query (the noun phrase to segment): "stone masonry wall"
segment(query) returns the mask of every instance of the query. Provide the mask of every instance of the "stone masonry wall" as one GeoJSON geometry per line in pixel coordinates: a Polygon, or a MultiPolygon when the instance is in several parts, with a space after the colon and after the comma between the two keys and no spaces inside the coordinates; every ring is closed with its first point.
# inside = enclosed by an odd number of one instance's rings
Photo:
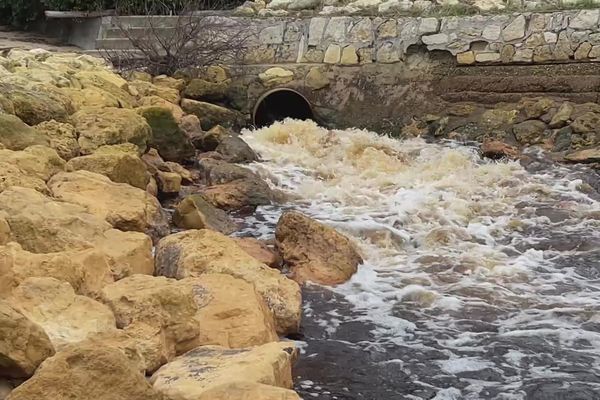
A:
{"type": "Polygon", "coordinates": [[[507,15],[435,17],[401,17],[397,18],[348,16],[297,18],[248,18],[248,26],[257,31],[257,37],[245,61],[246,64],[279,64],[302,63],[342,65],[356,65],[373,63],[388,64],[403,62],[411,47],[435,51],[446,52],[454,58],[458,64],[518,64],[574,61],[600,61],[600,9],[593,10],[565,11],[546,13],[518,13],[507,15]]]}

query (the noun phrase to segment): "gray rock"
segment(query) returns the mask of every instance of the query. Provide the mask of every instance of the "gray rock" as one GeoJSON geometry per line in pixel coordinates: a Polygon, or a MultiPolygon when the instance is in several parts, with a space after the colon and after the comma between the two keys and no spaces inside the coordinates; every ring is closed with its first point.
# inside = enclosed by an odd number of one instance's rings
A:
{"type": "Polygon", "coordinates": [[[265,28],[260,32],[259,37],[259,41],[263,44],[279,44],[283,43],[283,40],[285,25],[284,23],[279,23],[276,25],[265,28]]]}
{"type": "Polygon", "coordinates": [[[502,34],[502,38],[506,41],[511,41],[523,38],[525,35],[526,21],[524,15],[519,15],[503,29],[502,34]]]}
{"type": "Polygon", "coordinates": [[[309,28],[308,45],[311,46],[316,46],[320,43],[327,24],[328,20],[329,19],[321,17],[317,17],[310,20],[309,28]]]}
{"type": "Polygon", "coordinates": [[[579,11],[577,15],[569,22],[569,27],[575,29],[582,29],[580,30],[597,28],[600,15],[600,10],[596,9],[597,10],[583,10],[579,11]]]}

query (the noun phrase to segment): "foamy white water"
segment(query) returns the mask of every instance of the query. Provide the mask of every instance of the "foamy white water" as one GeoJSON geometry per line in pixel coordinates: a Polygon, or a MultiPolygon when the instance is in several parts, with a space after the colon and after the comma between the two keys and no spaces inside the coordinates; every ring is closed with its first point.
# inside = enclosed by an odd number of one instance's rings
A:
{"type": "MultiPolygon", "coordinates": [[[[306,392],[319,398],[412,399],[600,399],[600,204],[582,182],[580,172],[553,164],[537,173],[527,172],[519,163],[482,160],[475,149],[454,143],[428,144],[419,139],[400,141],[361,130],[327,130],[310,122],[289,120],[255,131],[245,131],[242,136],[265,160],[251,166],[277,188],[289,194],[291,206],[345,233],[354,240],[366,260],[352,280],[331,290],[346,304],[337,311],[334,299],[327,314],[316,317],[317,304],[310,304],[310,315],[330,338],[343,323],[360,321],[370,328],[368,345],[362,338],[357,346],[374,346],[383,358],[400,366],[403,376],[400,382],[383,382],[390,387],[385,396],[375,388],[360,395],[342,397],[322,392],[306,392]],[[405,389],[407,378],[412,385],[405,389]]],[[[282,211],[280,207],[264,207],[249,231],[272,235],[273,226],[282,211]]]]}

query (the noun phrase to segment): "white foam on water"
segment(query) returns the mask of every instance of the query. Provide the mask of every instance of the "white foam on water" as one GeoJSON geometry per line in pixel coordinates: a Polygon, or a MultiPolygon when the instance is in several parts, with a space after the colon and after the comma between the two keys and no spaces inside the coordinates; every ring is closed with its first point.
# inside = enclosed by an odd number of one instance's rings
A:
{"type": "MultiPolygon", "coordinates": [[[[596,361],[590,368],[597,368],[600,357],[599,334],[581,328],[581,324],[596,320],[600,306],[600,281],[581,276],[574,265],[559,262],[566,256],[578,255],[572,250],[559,251],[543,244],[552,238],[563,244],[562,234],[596,241],[600,236],[600,220],[584,217],[600,210],[600,204],[580,189],[583,182],[566,168],[557,166],[538,174],[529,173],[517,162],[483,160],[475,149],[451,143],[429,144],[419,139],[400,141],[359,129],[329,130],[307,121],[287,120],[256,131],[244,131],[242,136],[265,161],[250,166],[290,197],[291,206],[345,233],[360,249],[364,262],[350,281],[331,289],[353,305],[353,318],[373,323],[376,339],[424,351],[430,349],[443,350],[447,360],[437,360],[442,372],[450,375],[489,368],[499,370],[500,381],[493,383],[504,390],[501,399],[514,400],[523,398],[522,389],[498,368],[504,364],[519,369],[520,379],[544,376],[561,377],[570,372],[549,373],[544,368],[524,365],[541,354],[533,350],[510,348],[493,361],[485,359],[485,352],[492,340],[544,340],[548,342],[547,354],[552,357],[554,344],[565,351],[582,352],[596,361]],[[553,224],[546,215],[536,215],[537,207],[548,207],[573,215],[553,224]],[[470,325],[475,323],[482,327],[471,331],[470,325]]],[[[251,220],[252,232],[272,238],[272,229],[282,210],[275,206],[260,208],[261,219],[251,220]]],[[[434,399],[443,400],[475,398],[489,383],[475,381],[461,390],[441,387],[434,399]]],[[[332,333],[346,318],[334,313],[321,322],[332,333]]],[[[560,366],[570,361],[558,359],[560,366]]]]}

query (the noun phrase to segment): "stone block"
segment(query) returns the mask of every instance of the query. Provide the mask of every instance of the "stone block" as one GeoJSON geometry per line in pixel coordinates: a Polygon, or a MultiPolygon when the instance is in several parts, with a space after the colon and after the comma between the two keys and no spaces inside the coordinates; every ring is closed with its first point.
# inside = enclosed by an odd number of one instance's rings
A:
{"type": "Polygon", "coordinates": [[[507,41],[507,42],[516,40],[521,39],[525,36],[526,20],[523,15],[519,15],[514,19],[504,28],[502,32],[502,36],[503,40],[507,41]]]}
{"type": "Polygon", "coordinates": [[[500,53],[500,58],[501,62],[506,63],[508,63],[512,61],[515,54],[515,48],[514,46],[509,44],[510,45],[504,45],[501,50],[500,53]]]}
{"type": "Polygon", "coordinates": [[[391,19],[383,22],[377,28],[377,37],[382,39],[385,38],[393,38],[398,35],[397,24],[396,20],[391,19]]]}
{"type": "Polygon", "coordinates": [[[535,62],[545,62],[553,59],[552,49],[550,45],[544,45],[542,46],[537,47],[534,49],[533,60],[535,62]]]}
{"type": "Polygon", "coordinates": [[[514,63],[515,62],[525,62],[527,63],[532,61],[533,57],[533,49],[524,48],[522,49],[517,49],[513,58],[514,63]]]}
{"type": "Polygon", "coordinates": [[[449,36],[445,33],[440,33],[431,35],[425,36],[424,35],[421,39],[423,43],[429,46],[430,45],[440,45],[449,43],[449,36]]]}
{"type": "Polygon", "coordinates": [[[301,61],[301,62],[306,63],[322,63],[324,58],[324,51],[316,49],[308,49],[303,55],[301,61]]]}
{"type": "Polygon", "coordinates": [[[588,55],[589,58],[593,59],[600,58],[600,45],[593,45],[588,55]]]}
{"type": "Polygon", "coordinates": [[[467,52],[458,53],[456,57],[457,57],[457,62],[460,64],[473,64],[475,61],[475,56],[473,51],[465,51],[467,52]]]}
{"type": "Polygon", "coordinates": [[[483,28],[482,35],[483,38],[489,41],[495,41],[499,39],[502,31],[502,25],[500,24],[489,24],[491,25],[487,25],[483,28]]]}
{"type": "Polygon", "coordinates": [[[306,86],[314,90],[318,90],[323,88],[329,85],[330,81],[322,67],[314,67],[310,69],[305,78],[305,82],[306,86]]]}
{"type": "Polygon", "coordinates": [[[583,30],[588,29],[593,29],[598,27],[598,22],[600,15],[600,10],[597,9],[593,10],[583,10],[579,11],[575,17],[570,20],[569,25],[570,28],[583,30]]]}
{"type": "Polygon", "coordinates": [[[315,46],[319,45],[322,39],[328,20],[327,18],[317,17],[310,20],[309,28],[308,45],[311,46],[315,46]]]}
{"type": "Polygon", "coordinates": [[[284,23],[279,23],[279,24],[265,28],[260,32],[259,36],[259,40],[261,44],[282,44],[283,40],[285,25],[284,23]]]}
{"type": "Polygon", "coordinates": [[[592,48],[592,45],[588,42],[582,42],[577,49],[574,54],[574,59],[579,60],[587,59],[590,52],[592,48]]]}
{"type": "Polygon", "coordinates": [[[372,23],[370,18],[361,18],[360,20],[351,26],[348,36],[348,40],[352,42],[363,42],[371,43],[373,40],[373,30],[372,23]]]}
{"type": "Polygon", "coordinates": [[[544,37],[545,43],[550,44],[556,43],[558,38],[558,36],[556,33],[552,32],[544,32],[544,37]]]}
{"type": "Polygon", "coordinates": [[[330,44],[332,45],[329,45],[325,53],[323,62],[329,64],[336,64],[340,62],[341,54],[341,48],[340,46],[335,44],[330,44]]]}
{"type": "Polygon", "coordinates": [[[392,63],[399,62],[400,60],[399,54],[397,49],[392,42],[386,42],[381,45],[377,51],[376,58],[377,62],[382,63],[392,63]]]}
{"type": "Polygon", "coordinates": [[[343,65],[355,65],[359,63],[358,54],[357,56],[356,48],[352,45],[343,48],[340,63],[343,65]]]}
{"type": "Polygon", "coordinates": [[[439,27],[439,21],[435,18],[431,17],[429,18],[425,18],[421,19],[419,26],[418,31],[421,34],[426,34],[435,33],[438,31],[439,27]]]}
{"type": "Polygon", "coordinates": [[[346,31],[350,18],[348,17],[332,17],[326,27],[324,33],[324,39],[327,40],[333,41],[338,43],[343,42],[346,38],[346,31]]]}
{"type": "Polygon", "coordinates": [[[373,49],[371,48],[361,48],[357,50],[360,65],[361,64],[368,64],[373,62],[373,49]]]}
{"type": "Polygon", "coordinates": [[[476,62],[484,63],[489,62],[496,62],[500,60],[500,55],[499,53],[491,52],[481,52],[475,54],[475,58],[476,62]]]}

